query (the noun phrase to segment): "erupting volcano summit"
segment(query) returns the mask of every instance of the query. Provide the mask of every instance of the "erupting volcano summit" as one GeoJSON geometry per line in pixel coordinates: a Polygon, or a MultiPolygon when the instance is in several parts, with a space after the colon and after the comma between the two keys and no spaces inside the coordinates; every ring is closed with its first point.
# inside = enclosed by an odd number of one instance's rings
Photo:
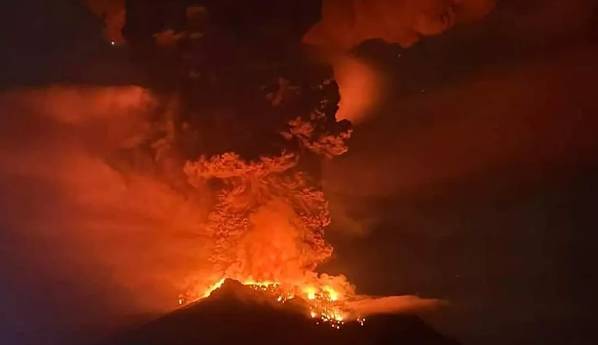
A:
{"type": "Polygon", "coordinates": [[[124,345],[137,344],[156,345],[233,344],[241,343],[246,344],[276,345],[283,344],[354,344],[358,345],[373,344],[436,345],[459,345],[456,341],[445,337],[436,332],[415,316],[375,316],[363,323],[347,323],[340,330],[333,324],[303,317],[306,306],[301,299],[280,303],[272,300],[269,294],[260,289],[243,285],[236,281],[228,280],[209,297],[116,338],[104,345],[124,345]]]}
{"type": "Polygon", "coordinates": [[[178,299],[180,306],[196,302],[190,310],[205,308],[226,291],[257,291],[281,304],[302,305],[305,319],[299,324],[327,323],[337,330],[344,324],[363,325],[366,317],[380,313],[389,314],[436,306],[440,302],[409,296],[375,298],[359,295],[344,275],[333,276],[317,271],[318,267],[332,257],[333,249],[324,233],[332,221],[328,203],[321,186],[321,162],[346,154],[353,129],[350,121],[337,118],[341,97],[332,66],[354,46],[365,40],[381,38],[409,46],[422,36],[440,33],[454,25],[461,10],[460,1],[444,1],[421,7],[408,1],[400,6],[379,0],[361,1],[250,0],[241,5],[231,0],[207,1],[154,1],[128,0],[120,16],[126,12],[122,37],[111,39],[126,46],[146,71],[145,85],[160,99],[169,99],[174,109],[155,119],[152,132],[134,141],[150,155],[160,178],[187,197],[206,200],[205,216],[192,227],[198,247],[207,248],[209,262],[186,279],[187,286],[178,299]],[[387,16],[393,12],[417,12],[417,21],[406,21],[399,26],[387,16]],[[226,279],[240,281],[244,287],[237,286],[226,279]],[[337,35],[342,28],[347,28],[345,35],[337,35]],[[346,40],[349,31],[354,38],[346,40]]]}

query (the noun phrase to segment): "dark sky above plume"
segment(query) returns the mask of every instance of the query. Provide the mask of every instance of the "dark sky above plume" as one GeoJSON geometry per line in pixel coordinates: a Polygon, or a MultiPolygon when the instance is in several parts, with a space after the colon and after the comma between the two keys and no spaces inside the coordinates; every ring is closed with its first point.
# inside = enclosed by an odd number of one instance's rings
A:
{"type": "MultiPolygon", "coordinates": [[[[486,18],[420,42],[408,49],[370,41],[356,52],[386,76],[381,103],[357,126],[349,154],[324,165],[324,185],[331,198],[334,221],[328,237],[335,247],[335,258],[323,269],[346,274],[365,294],[408,294],[447,299],[452,306],[428,317],[438,329],[470,344],[592,344],[593,309],[589,306],[597,286],[594,270],[597,221],[595,213],[598,184],[598,106],[596,95],[598,75],[598,5],[593,0],[502,0],[486,18]]],[[[57,192],[47,180],[20,178],[4,164],[16,157],[16,148],[35,151],[38,144],[41,164],[22,163],[22,169],[39,169],[41,177],[53,162],[44,161],[48,143],[62,150],[72,138],[59,131],[45,137],[45,116],[22,122],[15,105],[1,101],[0,118],[0,170],[0,343],[66,344],[85,329],[107,326],[104,317],[139,311],[126,305],[130,292],[113,281],[121,272],[76,260],[77,251],[60,249],[61,233],[51,232],[39,236],[20,226],[20,219],[42,214],[45,221],[60,218],[52,211],[68,212],[70,205],[54,198],[57,192]]],[[[11,1],[10,10],[2,12],[3,33],[0,43],[0,86],[3,95],[29,88],[60,84],[93,86],[135,84],[143,80],[136,65],[130,62],[124,48],[112,47],[103,40],[102,22],[77,1],[31,1],[11,1]]],[[[172,253],[162,253],[157,257],[139,259],[140,264],[163,264],[168,272],[172,253]]],[[[176,247],[184,246],[184,239],[172,234],[155,236],[160,240],[176,238],[176,247]]],[[[136,247],[141,251],[147,248],[144,242],[136,247]]],[[[136,286],[155,284],[156,279],[136,286]]],[[[126,238],[137,238],[133,230],[126,238]]],[[[85,148],[100,151],[106,147],[85,148]]]]}

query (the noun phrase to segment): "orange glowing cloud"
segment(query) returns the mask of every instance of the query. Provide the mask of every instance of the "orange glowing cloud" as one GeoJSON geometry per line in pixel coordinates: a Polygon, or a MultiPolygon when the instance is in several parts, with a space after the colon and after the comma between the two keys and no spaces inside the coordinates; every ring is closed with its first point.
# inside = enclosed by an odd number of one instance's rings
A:
{"type": "Polygon", "coordinates": [[[339,86],[339,90],[341,97],[337,119],[341,120],[345,119],[357,124],[365,119],[367,115],[378,103],[381,100],[384,81],[381,72],[366,62],[357,58],[346,55],[341,57],[336,58],[333,62],[335,77],[339,86]]]}
{"type": "Polygon", "coordinates": [[[325,46],[333,50],[348,50],[369,39],[381,39],[391,43],[397,43],[403,46],[408,47],[419,41],[422,37],[440,34],[454,26],[456,23],[473,20],[482,17],[493,9],[495,0],[399,0],[395,1],[379,0],[325,0],[323,4],[322,19],[304,38],[307,43],[320,46],[325,46]]]}
{"type": "Polygon", "coordinates": [[[209,195],[198,193],[188,195],[172,186],[173,177],[164,173],[160,161],[143,146],[154,136],[161,137],[161,130],[150,121],[158,111],[155,98],[146,90],[135,86],[119,87],[93,87],[58,86],[46,88],[15,91],[0,95],[0,108],[3,114],[0,124],[0,184],[3,188],[0,205],[7,212],[2,221],[15,239],[13,251],[20,251],[19,246],[43,246],[44,250],[29,253],[23,267],[33,270],[43,269],[61,276],[70,290],[64,293],[97,293],[108,298],[99,302],[109,304],[119,301],[131,312],[154,310],[167,310],[176,306],[176,296],[188,284],[186,280],[204,267],[208,245],[198,226],[207,212],[209,195]]]}
{"type": "Polygon", "coordinates": [[[377,0],[324,0],[322,10],[322,19],[306,33],[303,39],[304,43],[315,48],[334,68],[341,95],[340,111],[336,116],[340,119],[347,119],[355,123],[362,122],[381,100],[385,88],[383,74],[366,62],[346,53],[368,40],[378,39],[408,47],[425,37],[441,34],[457,24],[471,21],[481,18],[494,8],[495,0],[399,0],[395,1],[377,0]]]}

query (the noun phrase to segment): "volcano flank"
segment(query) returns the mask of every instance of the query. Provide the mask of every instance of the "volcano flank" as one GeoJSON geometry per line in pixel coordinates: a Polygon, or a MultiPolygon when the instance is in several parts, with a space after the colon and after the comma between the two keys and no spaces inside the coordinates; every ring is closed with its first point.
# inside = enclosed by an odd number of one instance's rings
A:
{"type": "Polygon", "coordinates": [[[357,322],[347,322],[339,330],[318,319],[311,319],[305,316],[306,304],[299,298],[281,304],[273,301],[268,294],[233,280],[228,280],[208,297],[118,336],[101,345],[129,345],[133,344],[156,345],[227,344],[347,344],[382,344],[455,345],[459,343],[438,333],[417,316],[409,315],[376,316],[368,318],[363,325],[357,322]]]}

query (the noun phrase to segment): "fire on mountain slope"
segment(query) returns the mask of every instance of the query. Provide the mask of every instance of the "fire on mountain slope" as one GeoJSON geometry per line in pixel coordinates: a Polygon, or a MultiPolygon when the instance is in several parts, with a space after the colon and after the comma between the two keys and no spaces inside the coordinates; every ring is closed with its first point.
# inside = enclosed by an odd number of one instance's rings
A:
{"type": "Polygon", "coordinates": [[[280,133],[286,142],[295,142],[296,146],[289,143],[284,147],[299,147],[293,151],[284,151],[279,155],[263,156],[255,161],[248,161],[233,152],[208,157],[204,156],[197,160],[186,164],[185,171],[191,185],[200,187],[210,181],[218,189],[215,205],[208,217],[205,227],[215,242],[211,258],[216,272],[214,280],[206,284],[199,284],[190,289],[181,301],[191,301],[207,297],[222,286],[226,279],[233,279],[264,293],[272,300],[281,303],[297,298],[305,304],[310,317],[337,328],[347,321],[355,321],[363,324],[365,316],[378,313],[395,313],[414,308],[425,308],[437,305],[438,301],[406,296],[380,299],[357,295],[354,287],[343,275],[335,276],[317,273],[317,267],[331,257],[333,249],[325,240],[324,233],[331,220],[328,204],[324,194],[313,181],[301,163],[305,157],[313,154],[331,158],[347,152],[346,140],[350,138],[351,129],[345,121],[337,122],[333,117],[336,112],[336,105],[327,112],[325,99],[312,114],[289,121],[289,130],[280,133]]]}

